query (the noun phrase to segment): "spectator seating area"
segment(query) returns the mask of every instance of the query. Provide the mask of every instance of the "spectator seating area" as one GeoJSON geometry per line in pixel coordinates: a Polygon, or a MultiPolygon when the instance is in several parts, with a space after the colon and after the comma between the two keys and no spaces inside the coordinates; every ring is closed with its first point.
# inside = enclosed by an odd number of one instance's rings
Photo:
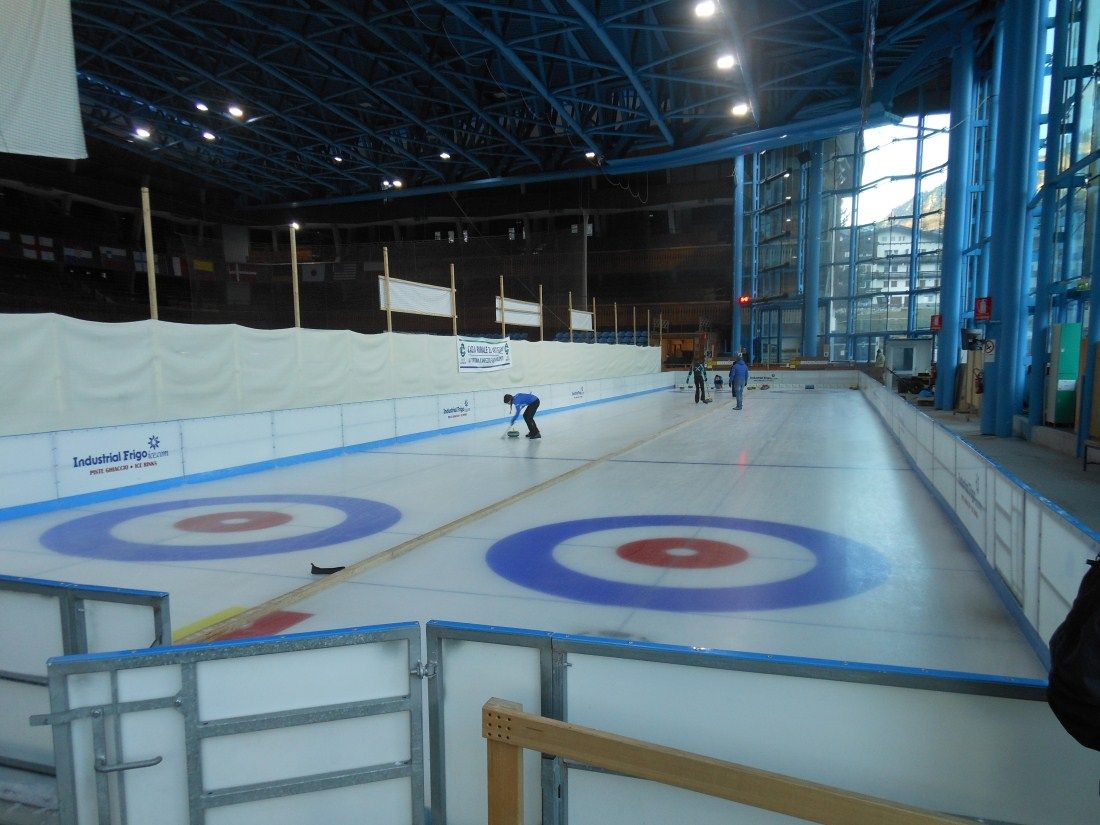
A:
{"type": "MultiPolygon", "coordinates": [[[[644,331],[639,332],[635,335],[633,331],[620,331],[616,338],[616,333],[612,331],[603,331],[599,332],[575,330],[572,334],[572,342],[581,343],[622,344],[643,346],[648,345],[648,333],[644,331]]],[[[553,340],[567,343],[570,339],[570,331],[560,331],[555,335],[553,340]]]]}

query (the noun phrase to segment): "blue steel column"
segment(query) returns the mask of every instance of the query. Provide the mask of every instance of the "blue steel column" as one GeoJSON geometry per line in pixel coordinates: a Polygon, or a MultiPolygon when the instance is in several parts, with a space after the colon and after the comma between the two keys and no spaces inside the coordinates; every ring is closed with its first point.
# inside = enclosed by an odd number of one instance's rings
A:
{"type": "Polygon", "coordinates": [[[731,354],[736,355],[742,348],[742,318],[743,308],[739,301],[740,296],[744,294],[744,198],[745,194],[744,179],[744,155],[738,155],[734,161],[734,185],[733,268],[732,301],[731,354]]]}
{"type": "Polygon", "coordinates": [[[941,278],[940,308],[942,327],[938,335],[935,404],[936,409],[954,409],[962,322],[961,301],[965,262],[963,254],[966,234],[969,227],[969,193],[970,171],[973,165],[971,120],[973,116],[974,44],[972,32],[967,30],[952,55],[951,103],[951,126],[946,191],[943,263],[941,278]]]}
{"type": "Polygon", "coordinates": [[[1093,390],[1098,379],[1096,372],[1097,355],[1100,350],[1100,220],[1100,192],[1094,201],[1095,206],[1090,267],[1090,303],[1086,353],[1086,364],[1081,387],[1081,416],[1078,422],[1077,437],[1077,455],[1082,456],[1084,448],[1084,442],[1090,435],[1093,390]]]}
{"type": "Polygon", "coordinates": [[[1059,174],[1064,97],[1064,74],[1066,42],[1068,30],[1069,2],[1059,2],[1055,19],[1050,95],[1048,110],[1046,149],[1041,206],[1035,305],[1032,329],[1032,368],[1028,388],[1029,410],[1029,425],[1042,426],[1046,373],[1049,360],[1048,341],[1051,318],[1051,298],[1054,275],[1053,264],[1059,188],[1055,181],[1059,174]]]}
{"type": "Polygon", "coordinates": [[[1034,84],[1040,81],[1036,58],[1037,46],[1038,0],[1008,0],[1003,7],[1004,57],[1000,82],[995,179],[997,197],[993,207],[993,233],[990,245],[990,270],[993,304],[990,338],[996,341],[995,363],[985,370],[985,396],[982,407],[981,433],[1007,437],[1012,435],[1012,418],[1021,406],[1023,385],[1021,333],[1027,313],[1022,294],[1027,286],[1024,234],[1028,231],[1027,211],[1029,168],[1034,162],[1032,151],[1034,84]]]}
{"type": "Polygon", "coordinates": [[[809,170],[808,208],[805,234],[803,328],[802,357],[814,357],[818,355],[821,239],[823,184],[823,143],[817,140],[811,147],[811,160],[809,170]]]}
{"type": "MultiPolygon", "coordinates": [[[[979,240],[985,247],[984,254],[980,255],[974,298],[990,295],[989,282],[989,243],[993,230],[993,205],[996,193],[995,182],[996,149],[999,137],[1000,87],[1004,51],[1003,34],[1004,26],[1002,21],[998,26],[1002,34],[995,37],[993,61],[990,73],[989,90],[990,102],[987,107],[988,126],[986,140],[985,187],[979,240]]],[[[965,308],[968,314],[973,312],[974,306],[965,308]]]]}

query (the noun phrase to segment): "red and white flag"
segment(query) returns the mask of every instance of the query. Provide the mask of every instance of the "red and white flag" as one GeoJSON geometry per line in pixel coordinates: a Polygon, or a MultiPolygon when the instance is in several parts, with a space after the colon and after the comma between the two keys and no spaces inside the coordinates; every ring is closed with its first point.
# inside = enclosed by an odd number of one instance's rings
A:
{"type": "Polygon", "coordinates": [[[229,263],[227,267],[230,278],[237,282],[256,282],[258,275],[257,270],[253,268],[244,266],[238,263],[229,263]]]}
{"type": "Polygon", "coordinates": [[[23,234],[21,238],[23,250],[23,257],[31,260],[48,261],[55,261],[54,243],[53,239],[41,236],[27,235],[23,234]]]}
{"type": "Polygon", "coordinates": [[[131,271],[131,265],[128,251],[123,248],[100,246],[100,258],[102,268],[118,271],[131,271]]]}
{"type": "Polygon", "coordinates": [[[92,249],[83,245],[73,242],[67,241],[63,243],[63,253],[65,264],[76,265],[93,266],[93,254],[92,249]]]}

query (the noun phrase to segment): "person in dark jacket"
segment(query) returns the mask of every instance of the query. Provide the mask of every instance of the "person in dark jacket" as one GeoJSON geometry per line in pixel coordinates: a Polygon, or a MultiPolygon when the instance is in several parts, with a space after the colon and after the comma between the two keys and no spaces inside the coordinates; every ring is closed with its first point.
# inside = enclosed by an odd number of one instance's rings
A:
{"type": "Polygon", "coordinates": [[[704,362],[700,361],[694,365],[693,374],[695,389],[695,403],[710,403],[706,396],[706,371],[704,362]]]}
{"type": "Polygon", "coordinates": [[[732,392],[736,401],[736,406],[732,409],[739,410],[743,409],[743,398],[744,388],[747,383],[749,375],[747,366],[744,361],[743,357],[739,355],[731,368],[729,375],[732,392]]]}
{"type": "Polygon", "coordinates": [[[505,394],[503,398],[504,403],[515,406],[515,410],[510,423],[514,425],[521,412],[529,431],[526,435],[527,438],[536,439],[541,438],[541,434],[534,420],[540,401],[537,396],[527,393],[518,393],[514,395],[505,394]]]}

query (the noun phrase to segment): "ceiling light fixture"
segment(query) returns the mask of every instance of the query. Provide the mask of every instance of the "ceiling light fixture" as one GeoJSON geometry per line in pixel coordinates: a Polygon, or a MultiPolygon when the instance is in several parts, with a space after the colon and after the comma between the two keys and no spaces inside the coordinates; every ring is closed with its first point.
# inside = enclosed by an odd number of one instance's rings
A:
{"type": "Polygon", "coordinates": [[[203,138],[209,141],[212,141],[216,139],[216,136],[212,132],[208,131],[204,131],[202,134],[203,138]]]}
{"type": "Polygon", "coordinates": [[[151,132],[147,129],[143,127],[139,127],[135,129],[135,134],[140,138],[145,139],[151,137],[151,132]]]}
{"type": "Polygon", "coordinates": [[[725,70],[731,69],[735,64],[735,57],[731,54],[723,54],[717,58],[716,64],[718,69],[725,70]]]}
{"type": "Polygon", "coordinates": [[[338,163],[342,163],[344,159],[340,156],[334,156],[333,158],[334,162],[338,163]]]}
{"type": "Polygon", "coordinates": [[[204,103],[200,101],[195,103],[195,107],[200,111],[207,112],[209,107],[204,103]]]}
{"type": "Polygon", "coordinates": [[[731,114],[738,116],[748,115],[749,109],[748,103],[740,102],[731,107],[731,114]]]}
{"type": "Polygon", "coordinates": [[[230,115],[236,118],[241,118],[244,114],[243,110],[239,107],[235,105],[230,105],[227,110],[230,115]]]}
{"type": "Polygon", "coordinates": [[[400,188],[403,186],[403,182],[400,180],[394,180],[393,183],[393,187],[396,188],[400,188]]]}
{"type": "Polygon", "coordinates": [[[292,222],[291,224],[290,222],[290,228],[296,231],[300,229],[300,225],[296,222],[292,222]]]}
{"type": "Polygon", "coordinates": [[[597,154],[593,151],[587,151],[585,154],[585,158],[590,159],[590,160],[595,158],[597,154]]]}
{"type": "Polygon", "coordinates": [[[444,151],[439,154],[439,157],[443,160],[448,160],[452,157],[451,156],[448,152],[444,151]]]}
{"type": "Polygon", "coordinates": [[[710,18],[716,13],[717,5],[713,0],[703,0],[695,5],[694,10],[696,16],[702,18],[710,18]]]}

